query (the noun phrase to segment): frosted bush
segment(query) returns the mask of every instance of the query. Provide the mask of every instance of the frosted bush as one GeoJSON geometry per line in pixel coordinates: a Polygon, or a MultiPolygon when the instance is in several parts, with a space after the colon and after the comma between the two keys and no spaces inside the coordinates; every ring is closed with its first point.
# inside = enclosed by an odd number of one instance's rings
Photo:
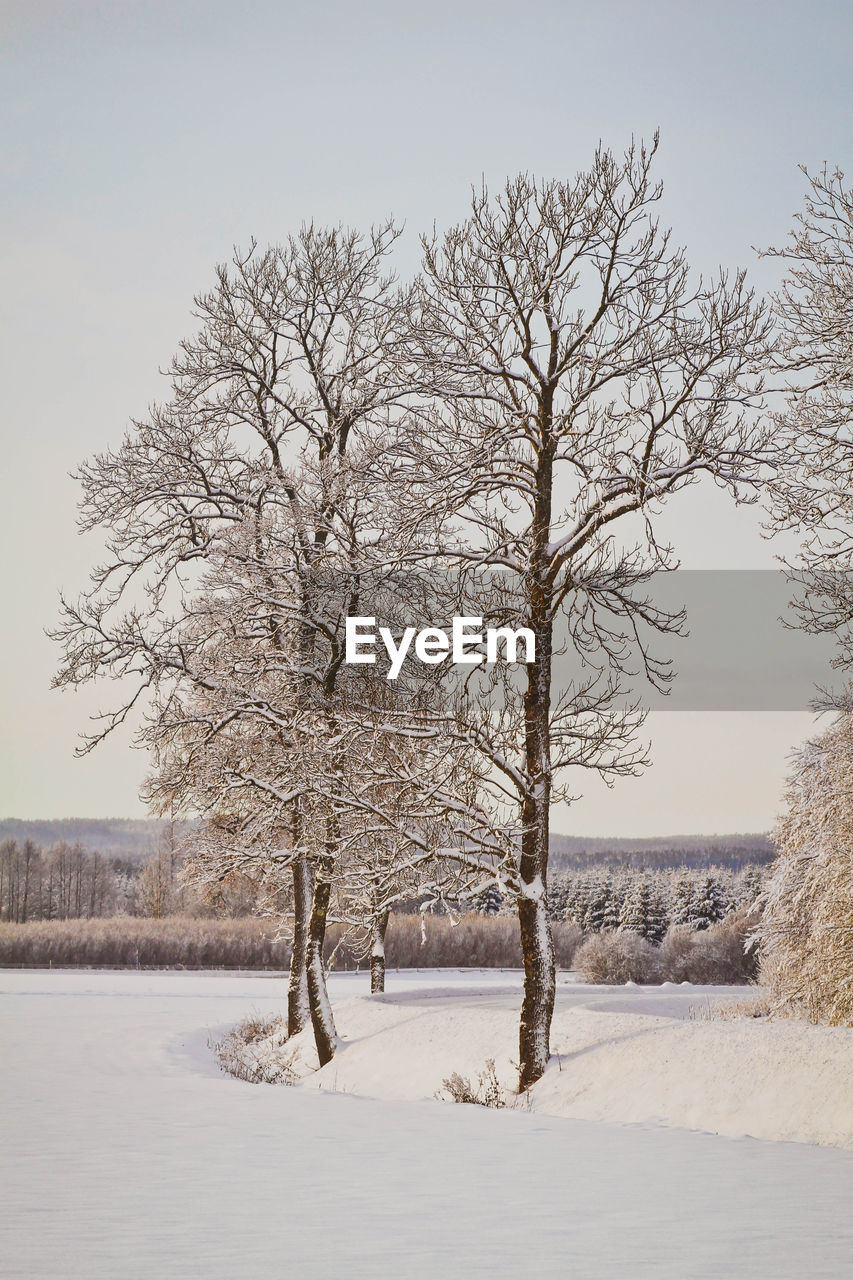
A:
{"type": "Polygon", "coordinates": [[[478,1081],[475,1085],[468,1079],[455,1072],[443,1081],[443,1087],[455,1103],[479,1105],[484,1107],[501,1109],[506,1106],[506,1099],[504,1090],[497,1078],[494,1059],[487,1059],[484,1071],[478,1074],[478,1081]]]}
{"type": "Polygon", "coordinates": [[[597,933],[586,939],[578,950],[575,960],[576,965],[587,982],[607,984],[622,984],[629,981],[640,983],[651,983],[657,981],[658,969],[658,954],[656,948],[638,934],[625,930],[597,933]]]}
{"type": "Polygon", "coordinates": [[[236,1026],[219,1041],[211,1045],[215,1058],[225,1073],[250,1083],[291,1084],[299,1079],[286,1052],[287,1032],[285,1020],[280,1017],[267,1017],[252,1015],[236,1026]]]}
{"type": "Polygon", "coordinates": [[[699,932],[686,925],[672,926],[660,947],[659,960],[659,973],[662,981],[694,983],[700,985],[746,983],[754,979],[756,964],[754,952],[748,948],[749,935],[757,919],[745,912],[738,912],[731,915],[723,922],[699,932]]]}
{"type": "Polygon", "coordinates": [[[672,926],[659,948],[635,933],[625,930],[592,934],[577,951],[576,964],[586,981],[605,984],[676,982],[689,982],[701,985],[747,983],[754,977],[755,956],[746,946],[756,918],[743,912],[732,914],[723,922],[698,931],[687,925],[672,926]]]}

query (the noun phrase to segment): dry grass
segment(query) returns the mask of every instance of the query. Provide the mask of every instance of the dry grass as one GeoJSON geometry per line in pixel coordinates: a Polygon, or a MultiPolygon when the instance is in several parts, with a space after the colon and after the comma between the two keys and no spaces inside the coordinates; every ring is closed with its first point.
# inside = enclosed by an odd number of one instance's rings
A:
{"type": "Polygon", "coordinates": [[[45,921],[0,925],[0,967],[24,966],[154,968],[187,968],[284,969],[289,963],[290,947],[285,941],[276,941],[273,922],[256,919],[198,919],[179,916],[154,919],[127,916],[82,920],[45,921]]]}
{"type": "Polygon", "coordinates": [[[281,1017],[264,1017],[255,1013],[236,1026],[219,1041],[211,1042],[210,1046],[220,1067],[225,1073],[250,1083],[293,1084],[299,1078],[288,1058],[279,1052],[287,1040],[286,1021],[281,1017]]]}
{"type": "MultiPolygon", "coordinates": [[[[467,1078],[455,1072],[443,1081],[443,1088],[455,1103],[476,1105],[497,1109],[505,1108],[507,1104],[505,1092],[497,1078],[494,1059],[487,1059],[484,1070],[479,1073],[476,1086],[467,1078]]],[[[435,1095],[441,1101],[441,1093],[435,1095]]]]}
{"type": "MultiPolygon", "coordinates": [[[[97,919],[0,924],[0,967],[54,966],[65,967],[288,969],[290,961],[290,944],[285,940],[275,940],[275,922],[258,918],[204,919],[177,916],[154,919],[128,916],[97,919]]],[[[388,968],[522,967],[517,920],[511,916],[486,917],[474,914],[461,917],[454,926],[447,916],[392,915],[385,944],[388,968]]],[[[570,968],[582,934],[574,923],[556,923],[553,929],[559,967],[570,968]]],[[[334,951],[333,968],[344,971],[364,967],[364,960],[340,943],[342,927],[330,926],[327,936],[327,957],[334,951]]]]}
{"type": "MultiPolygon", "coordinates": [[[[473,913],[459,917],[454,925],[447,916],[428,916],[423,920],[426,941],[422,943],[420,916],[397,915],[391,916],[386,943],[386,960],[389,968],[448,967],[492,967],[521,968],[522,964],[518,922],[514,915],[484,916],[473,913]]],[[[583,934],[574,922],[557,922],[552,926],[558,968],[570,969],[583,934]]]]}
{"type": "Polygon", "coordinates": [[[738,1000],[708,1001],[699,1005],[691,1005],[689,1011],[689,1019],[693,1021],[738,1021],[746,1019],[759,1019],[771,1017],[773,1010],[766,995],[761,994],[752,999],[738,1000]]]}

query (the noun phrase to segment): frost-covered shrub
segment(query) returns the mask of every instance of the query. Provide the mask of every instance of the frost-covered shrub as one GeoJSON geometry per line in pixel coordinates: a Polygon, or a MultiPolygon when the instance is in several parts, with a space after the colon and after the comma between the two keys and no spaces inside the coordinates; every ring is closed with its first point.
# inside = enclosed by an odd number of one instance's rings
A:
{"type": "Polygon", "coordinates": [[[285,1051],[287,1036],[286,1021],[281,1017],[266,1017],[253,1014],[225,1035],[222,1040],[212,1043],[211,1048],[220,1067],[225,1073],[250,1083],[293,1084],[298,1078],[285,1051]]]}
{"type": "Polygon", "coordinates": [[[754,952],[748,948],[749,935],[756,918],[742,912],[732,914],[723,922],[698,931],[687,925],[676,925],[669,930],[659,950],[659,972],[661,981],[688,982],[701,985],[746,983],[754,979],[756,964],[754,952]]]}
{"type": "Polygon", "coordinates": [[[453,1101],[457,1103],[478,1105],[491,1108],[504,1108],[506,1104],[505,1092],[497,1078],[494,1059],[487,1059],[484,1071],[478,1074],[478,1081],[475,1085],[467,1078],[455,1072],[443,1081],[443,1087],[453,1101]]]}
{"type": "Polygon", "coordinates": [[[677,924],[670,927],[661,945],[660,950],[662,981],[679,982],[692,980],[686,976],[693,963],[695,932],[689,925],[677,924]]]}
{"type": "Polygon", "coordinates": [[[579,926],[570,920],[552,924],[553,938],[557,968],[567,970],[574,966],[576,953],[583,940],[583,933],[579,926]]]}
{"type": "Polygon", "coordinates": [[[800,751],[787,793],[787,809],[776,833],[778,856],[765,885],[763,916],[756,932],[759,943],[762,983],[768,988],[776,1010],[807,1016],[811,1021],[853,1026],[853,769],[853,713],[847,711],[825,733],[800,751]]]}
{"type": "Polygon", "coordinates": [[[578,950],[575,959],[576,966],[589,983],[620,984],[630,981],[641,983],[649,983],[657,981],[658,965],[658,954],[656,948],[638,934],[625,930],[596,933],[585,940],[578,950]]]}
{"type": "Polygon", "coordinates": [[[575,962],[586,981],[595,983],[618,984],[633,981],[638,983],[689,982],[702,985],[747,983],[755,977],[755,954],[746,947],[756,918],[745,913],[734,913],[723,922],[699,931],[687,925],[672,926],[658,948],[637,934],[626,930],[590,935],[578,950],[575,962]]]}

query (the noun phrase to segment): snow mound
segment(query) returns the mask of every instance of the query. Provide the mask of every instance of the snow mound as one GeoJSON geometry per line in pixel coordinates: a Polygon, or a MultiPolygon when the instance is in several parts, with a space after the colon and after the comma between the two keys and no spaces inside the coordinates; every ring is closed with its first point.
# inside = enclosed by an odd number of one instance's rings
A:
{"type": "MultiPolygon", "coordinates": [[[[547,1073],[525,1101],[531,1111],[545,1115],[677,1127],[731,1136],[853,1147],[853,1029],[820,1027],[789,1020],[697,1017],[697,1002],[744,998],[750,988],[706,989],[665,984],[661,987],[563,987],[559,993],[552,1034],[553,1057],[547,1073]]],[[[503,1088],[512,1091],[516,1077],[518,994],[505,988],[478,989],[472,985],[355,997],[335,1006],[340,1043],[335,1059],[319,1072],[309,1032],[283,1045],[275,1037],[251,1049],[270,1073],[283,1052],[302,1079],[295,1087],[337,1091],[381,1099],[416,1100],[435,1097],[452,1072],[474,1080],[492,1057],[503,1088]]]]}

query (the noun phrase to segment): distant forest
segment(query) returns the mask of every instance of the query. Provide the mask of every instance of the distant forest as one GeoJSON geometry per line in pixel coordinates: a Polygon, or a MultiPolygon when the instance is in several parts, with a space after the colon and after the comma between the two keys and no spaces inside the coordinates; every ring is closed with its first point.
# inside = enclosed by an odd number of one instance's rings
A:
{"type": "Polygon", "coordinates": [[[596,866],[631,869],[702,868],[723,867],[736,871],[748,866],[769,864],[775,858],[775,848],[769,835],[763,833],[704,836],[693,835],[641,838],[576,837],[554,834],[550,838],[551,868],[556,872],[584,870],[596,866]]]}
{"type": "Polygon", "coordinates": [[[61,842],[81,845],[87,850],[99,853],[106,858],[132,862],[141,861],[156,851],[161,837],[169,824],[163,820],[143,819],[103,819],[71,818],[55,820],[23,820],[10,818],[0,820],[0,840],[13,839],[21,843],[28,840],[41,847],[48,848],[61,842]]]}
{"type": "MultiPolygon", "coordinates": [[[[583,837],[555,834],[551,836],[551,868],[556,873],[604,865],[616,868],[660,869],[684,866],[699,868],[718,866],[739,870],[746,866],[768,864],[776,855],[770,836],[762,833],[704,836],[696,835],[638,838],[583,837]]],[[[27,840],[46,848],[61,842],[80,845],[107,858],[131,862],[142,861],[155,852],[168,824],[162,820],[69,818],[57,820],[0,819],[0,840],[14,839],[21,843],[27,840]]]]}
{"type": "MultiPolygon", "coordinates": [[[[201,886],[184,882],[182,836],[192,838],[192,827],[152,821],[78,819],[45,823],[9,822],[0,824],[0,926],[13,928],[118,916],[162,920],[167,917],[206,919],[259,916],[272,904],[261,881],[237,872],[201,886]]],[[[557,835],[554,839],[547,905],[553,922],[571,922],[586,935],[626,928],[653,943],[661,943],[673,924],[700,931],[719,924],[734,912],[751,910],[758,899],[772,848],[765,836],[681,837],[640,840],[583,839],[557,835]]],[[[496,885],[490,885],[473,899],[453,904],[459,914],[474,911],[482,915],[504,915],[512,908],[496,885]]],[[[60,950],[48,954],[49,961],[60,959],[60,950]]],[[[410,912],[420,906],[416,899],[407,906],[410,912]]],[[[49,930],[44,941],[60,936],[49,930]]]]}

